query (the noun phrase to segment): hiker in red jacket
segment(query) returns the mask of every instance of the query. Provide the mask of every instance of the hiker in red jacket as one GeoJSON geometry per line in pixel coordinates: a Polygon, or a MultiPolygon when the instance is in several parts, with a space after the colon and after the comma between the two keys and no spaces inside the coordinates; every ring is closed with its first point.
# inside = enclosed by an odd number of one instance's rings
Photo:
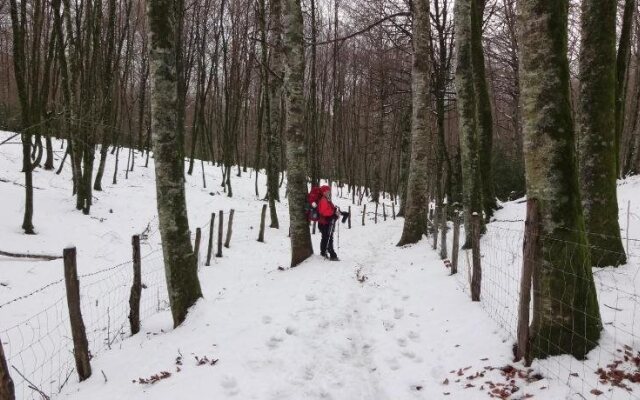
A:
{"type": "Polygon", "coordinates": [[[318,214],[319,212],[318,226],[322,236],[321,243],[321,255],[326,258],[327,256],[332,261],[339,261],[339,260],[333,246],[333,234],[335,222],[339,217],[340,213],[339,209],[331,202],[331,188],[325,185],[320,188],[322,196],[318,204],[318,214]]]}

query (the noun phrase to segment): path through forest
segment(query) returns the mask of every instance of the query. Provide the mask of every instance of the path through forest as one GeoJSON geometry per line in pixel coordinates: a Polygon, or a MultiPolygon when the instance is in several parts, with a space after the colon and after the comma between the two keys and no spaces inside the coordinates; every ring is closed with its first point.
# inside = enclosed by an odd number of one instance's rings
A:
{"type": "Polygon", "coordinates": [[[197,305],[184,326],[171,332],[169,315],[160,315],[146,324],[145,335],[125,340],[121,349],[108,352],[96,360],[96,370],[104,370],[108,380],[97,374],[87,383],[73,386],[69,398],[110,398],[133,399],[173,399],[177,396],[254,399],[432,399],[451,394],[453,398],[487,398],[485,392],[465,388],[465,380],[450,372],[469,367],[480,371],[487,365],[501,367],[509,362],[510,346],[480,308],[468,300],[440,261],[424,242],[409,248],[394,247],[401,230],[401,221],[390,221],[347,230],[344,224],[340,229],[340,262],[325,261],[317,255],[297,268],[278,270],[288,262],[286,237],[260,248],[247,248],[240,252],[229,251],[229,259],[220,261],[212,268],[203,267],[201,274],[206,299],[197,305]],[[166,380],[150,386],[130,382],[141,377],[146,378],[165,370],[173,374],[166,380]],[[221,360],[213,366],[197,366],[195,359],[205,357],[221,360]],[[183,358],[180,367],[173,364],[181,353],[183,358]]]}

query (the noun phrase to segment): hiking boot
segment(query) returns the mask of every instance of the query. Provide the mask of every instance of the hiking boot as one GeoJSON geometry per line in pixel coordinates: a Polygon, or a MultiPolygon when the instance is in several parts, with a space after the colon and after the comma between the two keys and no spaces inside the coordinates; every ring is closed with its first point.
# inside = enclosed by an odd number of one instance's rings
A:
{"type": "Polygon", "coordinates": [[[331,261],[340,261],[340,260],[337,255],[330,255],[332,256],[328,259],[331,261]]]}
{"type": "Polygon", "coordinates": [[[326,252],[322,252],[320,253],[321,257],[325,258],[325,259],[329,257],[327,256],[326,252]]]}

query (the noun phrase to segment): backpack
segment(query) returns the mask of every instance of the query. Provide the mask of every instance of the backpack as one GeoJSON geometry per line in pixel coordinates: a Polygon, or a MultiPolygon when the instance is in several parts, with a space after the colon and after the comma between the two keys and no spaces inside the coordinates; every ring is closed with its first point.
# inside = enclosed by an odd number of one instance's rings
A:
{"type": "Polygon", "coordinates": [[[322,193],[319,186],[313,186],[307,196],[307,200],[305,206],[305,213],[309,222],[315,222],[319,220],[319,213],[317,208],[319,202],[322,197],[322,193]]]}

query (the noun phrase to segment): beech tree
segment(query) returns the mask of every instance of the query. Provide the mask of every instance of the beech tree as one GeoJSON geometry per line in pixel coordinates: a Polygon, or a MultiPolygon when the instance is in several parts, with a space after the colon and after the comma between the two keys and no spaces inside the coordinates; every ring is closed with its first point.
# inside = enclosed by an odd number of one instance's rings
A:
{"type": "Polygon", "coordinates": [[[177,98],[178,90],[176,78],[176,15],[183,15],[176,10],[185,6],[181,0],[146,0],[150,34],[149,57],[150,65],[152,133],[156,180],[156,191],[159,223],[165,266],[165,271],[174,326],[180,325],[186,317],[188,310],[202,295],[197,272],[197,257],[192,248],[186,205],[183,150],[179,139],[177,123],[177,98]]]}
{"type": "Polygon", "coordinates": [[[429,12],[429,0],[414,0],[413,5],[413,39],[412,71],[411,76],[412,82],[411,155],[407,184],[407,196],[403,210],[405,218],[399,246],[418,242],[426,231],[427,216],[429,203],[427,187],[431,133],[429,121],[430,105],[430,74],[429,61],[430,39],[429,12]]]}
{"type": "Polygon", "coordinates": [[[528,198],[537,200],[541,221],[542,263],[534,269],[533,314],[530,339],[533,358],[540,358],[560,354],[571,354],[581,359],[597,344],[602,326],[591,267],[580,197],[575,150],[575,140],[570,97],[570,81],[567,48],[568,0],[519,0],[520,76],[524,126],[524,147],[528,198]]]}
{"type": "Polygon", "coordinates": [[[305,136],[303,129],[304,123],[304,40],[303,17],[300,0],[284,0],[284,50],[286,58],[285,78],[284,82],[286,109],[286,123],[285,127],[289,208],[290,223],[291,255],[291,266],[295,267],[313,254],[309,225],[304,212],[307,192],[307,174],[305,136]]]}
{"type": "Polygon", "coordinates": [[[465,245],[470,246],[470,218],[473,213],[482,214],[482,203],[481,176],[479,167],[477,109],[473,69],[472,48],[472,11],[475,7],[475,0],[457,0],[454,9],[456,30],[455,28],[456,58],[455,83],[457,95],[459,128],[460,132],[460,145],[462,168],[463,203],[465,212],[465,230],[467,239],[465,245]]]}
{"type": "Polygon", "coordinates": [[[586,230],[589,232],[589,239],[592,265],[601,267],[624,264],[626,260],[625,253],[622,243],[618,218],[617,183],[616,114],[616,18],[617,0],[583,0],[581,17],[580,84],[579,111],[580,125],[578,147],[580,174],[580,183],[586,230]]]}

